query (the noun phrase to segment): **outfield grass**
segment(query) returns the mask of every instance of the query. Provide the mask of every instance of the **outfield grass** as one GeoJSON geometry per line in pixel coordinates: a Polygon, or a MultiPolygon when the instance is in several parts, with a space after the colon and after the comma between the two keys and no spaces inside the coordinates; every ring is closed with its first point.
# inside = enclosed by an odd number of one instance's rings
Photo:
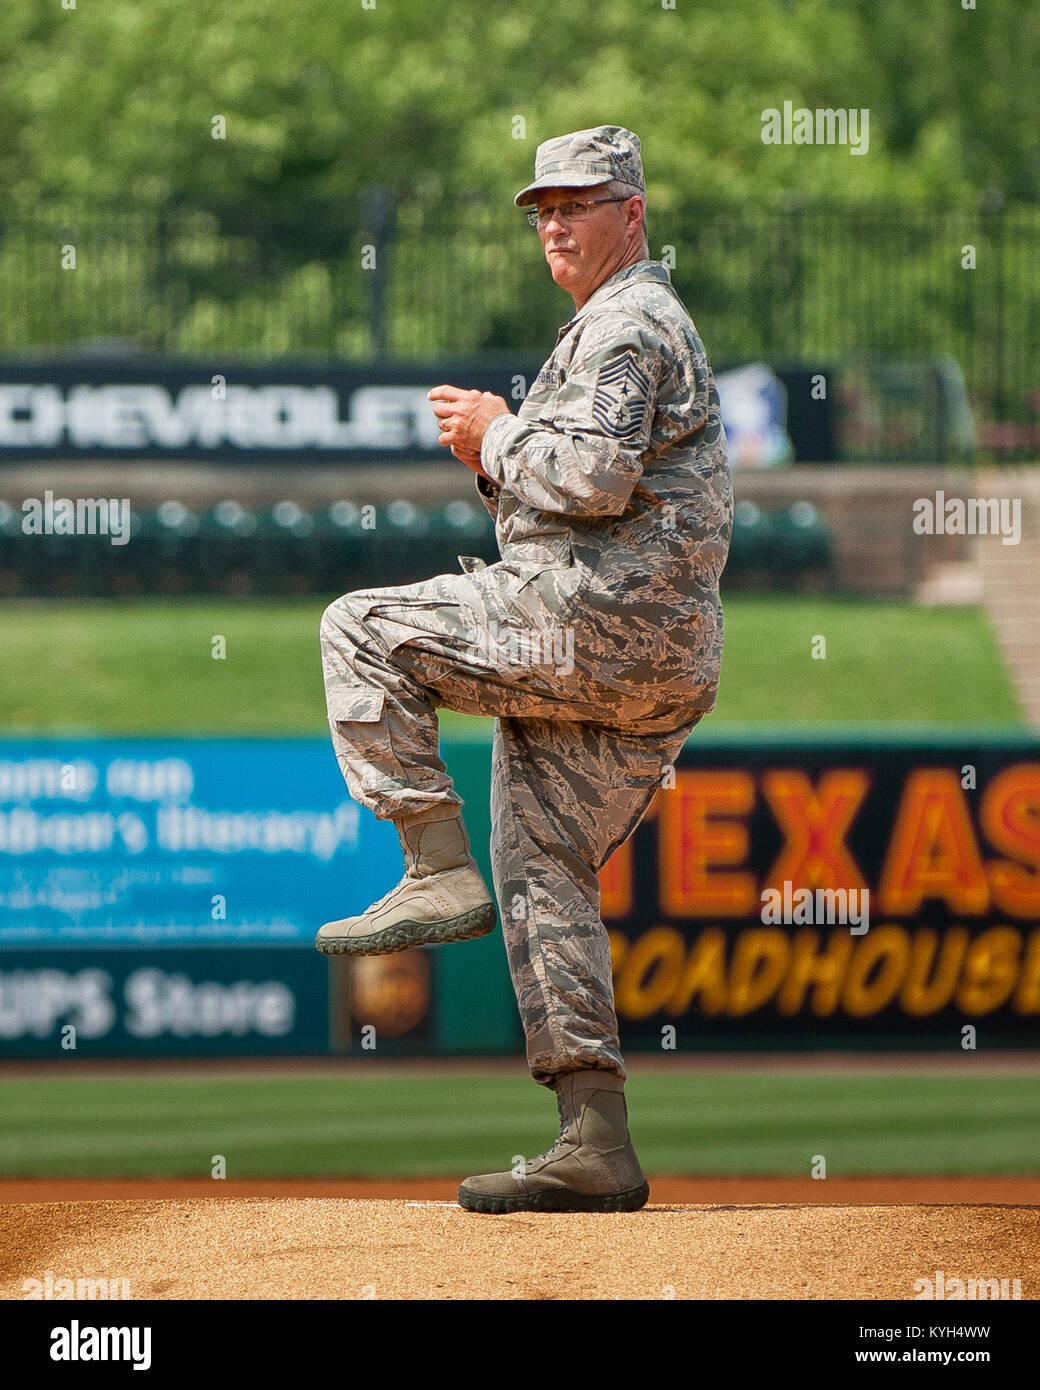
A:
{"type": "MultiPolygon", "coordinates": [[[[0,613],[0,729],[21,734],[75,732],[275,734],[326,731],[317,630],[324,599],[301,600],[39,601],[7,602],[0,613]],[[212,639],[226,638],[226,660],[212,659],[212,639]]],[[[825,598],[739,596],[725,601],[726,637],[721,690],[712,727],[762,721],[786,726],[867,722],[936,725],[981,724],[1024,728],[1022,713],[984,611],[973,608],[920,609],[906,603],[845,601],[825,598]],[[826,658],[813,659],[813,643],[826,638],[826,658]]],[[[446,714],[445,730],[490,729],[487,721],[446,714]]]]}
{"type": "MultiPolygon", "coordinates": [[[[552,1095],[524,1078],[378,1076],[370,1078],[260,1078],[7,1080],[0,1082],[0,1176],[209,1176],[213,1155],[225,1156],[228,1176],[455,1176],[510,1167],[515,1154],[543,1152],[556,1136],[557,1118],[552,1095]]],[[[828,1177],[880,1175],[1036,1174],[1040,1146],[1040,1113],[1034,1077],[784,1076],[749,1074],[634,1077],[627,1088],[632,1131],[645,1170],[656,1175],[809,1175],[814,1155],[825,1156],[828,1177]]]]}

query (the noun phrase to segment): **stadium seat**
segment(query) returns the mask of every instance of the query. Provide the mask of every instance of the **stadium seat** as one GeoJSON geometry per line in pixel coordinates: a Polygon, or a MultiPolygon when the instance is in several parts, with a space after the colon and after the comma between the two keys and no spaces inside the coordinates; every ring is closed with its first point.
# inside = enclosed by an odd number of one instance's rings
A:
{"type": "Polygon", "coordinates": [[[733,524],[727,569],[741,571],[770,567],[771,560],[772,540],[773,531],[770,519],[756,503],[745,499],[737,502],[734,508],[733,524]]]}
{"type": "Polygon", "coordinates": [[[318,568],[316,520],[313,514],[292,500],[286,499],[277,502],[269,509],[259,514],[255,558],[255,584],[258,592],[277,594],[305,594],[314,590],[318,568]]]}
{"type": "Polygon", "coordinates": [[[772,541],[775,563],[780,570],[800,572],[829,566],[832,558],[831,535],[817,508],[807,501],[799,501],[772,515],[772,541]]]}
{"type": "Polygon", "coordinates": [[[153,510],[142,514],[140,553],[141,566],[150,581],[147,591],[163,594],[192,592],[196,566],[191,540],[199,530],[199,517],[178,500],[166,499],[153,510]]]}
{"type": "Polygon", "coordinates": [[[375,508],[339,499],[318,512],[315,519],[317,528],[314,548],[317,554],[316,584],[318,592],[339,595],[349,591],[380,583],[374,559],[376,553],[378,518],[375,508]]]}
{"type": "Polygon", "coordinates": [[[257,543],[258,517],[237,501],[228,498],[218,503],[201,517],[194,548],[199,567],[199,573],[206,583],[203,592],[238,594],[255,592],[257,585],[258,548],[257,543]]]}

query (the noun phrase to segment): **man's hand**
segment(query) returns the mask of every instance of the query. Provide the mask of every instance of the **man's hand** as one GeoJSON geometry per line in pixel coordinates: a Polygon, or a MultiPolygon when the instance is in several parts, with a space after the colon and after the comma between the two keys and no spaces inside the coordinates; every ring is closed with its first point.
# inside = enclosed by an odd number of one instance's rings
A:
{"type": "Polygon", "coordinates": [[[482,440],[488,424],[498,415],[511,413],[504,399],[489,392],[461,389],[447,384],[432,388],[427,397],[435,403],[433,408],[441,430],[438,442],[450,448],[453,454],[476,473],[487,477],[480,465],[482,440]]]}

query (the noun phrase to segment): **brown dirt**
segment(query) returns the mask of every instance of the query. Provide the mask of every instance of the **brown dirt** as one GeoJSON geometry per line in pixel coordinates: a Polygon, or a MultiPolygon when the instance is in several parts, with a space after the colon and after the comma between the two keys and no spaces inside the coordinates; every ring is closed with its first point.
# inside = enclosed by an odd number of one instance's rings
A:
{"type": "MultiPolygon", "coordinates": [[[[0,1062],[0,1080],[89,1078],[164,1076],[218,1079],[234,1077],[371,1076],[379,1074],[407,1076],[528,1076],[520,1060],[514,1057],[346,1057],[244,1058],[88,1059],[70,1055],[58,1061],[39,1059],[6,1059],[0,1062]]],[[[1040,1051],[1004,1049],[968,1052],[959,1049],[935,1052],[822,1051],[803,1053],[704,1052],[700,1053],[632,1054],[625,1061],[630,1076],[664,1074],[773,1073],[785,1075],[970,1075],[980,1072],[990,1075],[1040,1075],[1040,1051]]]]}
{"type": "Polygon", "coordinates": [[[27,1279],[127,1279],[131,1297],[142,1299],[802,1299],[913,1299],[914,1281],[927,1277],[1020,1279],[1022,1299],[1040,1298],[1040,1179],[663,1179],[652,1180],[653,1203],[638,1214],[600,1216],[523,1214],[492,1218],[465,1212],[454,1203],[455,1183],[449,1180],[283,1181],[8,1180],[0,1189],[0,1299],[25,1298],[27,1279]]]}
{"type": "MultiPolygon", "coordinates": [[[[1040,1205],[1040,1177],[874,1177],[816,1180],[798,1177],[655,1177],[651,1178],[652,1202],[672,1204],[770,1204],[787,1203],[829,1205],[870,1204],[1003,1204],[1040,1205]]],[[[0,1179],[0,1203],[42,1203],[123,1200],[286,1198],[455,1201],[458,1185],[457,1178],[258,1178],[215,1180],[207,1178],[78,1178],[29,1177],[0,1179]]]]}

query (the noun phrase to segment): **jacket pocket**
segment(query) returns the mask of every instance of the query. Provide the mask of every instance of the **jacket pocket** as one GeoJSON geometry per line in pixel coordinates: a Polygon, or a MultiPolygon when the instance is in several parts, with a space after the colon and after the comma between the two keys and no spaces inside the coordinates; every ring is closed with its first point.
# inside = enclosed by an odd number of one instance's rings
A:
{"type": "Polygon", "coordinates": [[[512,562],[514,571],[520,581],[515,592],[515,601],[518,613],[535,625],[566,626],[591,583],[592,571],[574,559],[569,543],[565,547],[565,557],[552,563],[521,565],[512,562]]]}
{"type": "Polygon", "coordinates": [[[594,574],[594,568],[583,561],[575,554],[573,540],[569,541],[570,574],[572,590],[569,599],[558,620],[562,626],[567,626],[589,590],[594,574]]]}

